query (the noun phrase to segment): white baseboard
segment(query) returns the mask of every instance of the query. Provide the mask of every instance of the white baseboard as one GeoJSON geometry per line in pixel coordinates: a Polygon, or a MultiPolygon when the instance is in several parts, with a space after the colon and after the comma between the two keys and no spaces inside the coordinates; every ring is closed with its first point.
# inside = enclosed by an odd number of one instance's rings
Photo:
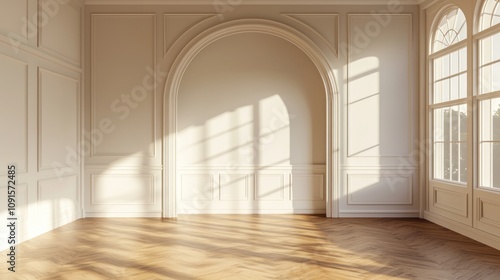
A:
{"type": "Polygon", "coordinates": [[[419,218],[421,213],[417,210],[352,210],[348,211],[339,211],[339,218],[419,218]]]}
{"type": "Polygon", "coordinates": [[[234,210],[236,209],[218,210],[211,209],[209,210],[203,210],[199,211],[193,210],[181,212],[177,213],[180,215],[184,215],[213,214],[226,214],[249,215],[253,214],[272,215],[272,214],[277,215],[292,215],[294,214],[301,215],[299,214],[308,215],[312,214],[317,215],[326,215],[326,210],[289,210],[271,209],[273,210],[268,209],[264,210],[252,209],[244,209],[234,210]]]}
{"type": "Polygon", "coordinates": [[[131,212],[86,212],[85,214],[85,218],[161,218],[163,213],[159,212],[135,212],[137,213],[131,212]]]}
{"type": "Polygon", "coordinates": [[[492,247],[500,251],[500,238],[480,230],[463,224],[458,222],[453,221],[437,214],[431,212],[425,211],[424,216],[425,219],[439,225],[465,236],[487,245],[492,247]]]}

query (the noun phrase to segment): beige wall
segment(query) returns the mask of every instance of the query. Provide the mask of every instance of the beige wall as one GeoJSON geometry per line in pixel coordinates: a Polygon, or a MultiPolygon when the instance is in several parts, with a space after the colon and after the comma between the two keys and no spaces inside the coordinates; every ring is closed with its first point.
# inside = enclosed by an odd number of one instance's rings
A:
{"type": "MultiPolygon", "coordinates": [[[[0,126],[2,130],[2,138],[0,142],[0,181],[1,200],[0,205],[0,219],[6,221],[7,217],[7,164],[17,164],[16,214],[18,219],[18,241],[23,241],[82,217],[81,192],[81,162],[79,148],[81,113],[81,85],[82,69],[81,36],[83,5],[81,1],[17,0],[0,1],[0,126]]],[[[1,227],[0,232],[0,240],[6,240],[6,227],[1,227]]],[[[1,242],[0,249],[8,244],[1,242]]]]}
{"type": "Polygon", "coordinates": [[[324,211],[326,200],[339,210],[329,209],[338,216],[419,216],[419,195],[417,166],[412,158],[417,148],[418,6],[399,6],[390,1],[389,5],[371,6],[315,6],[243,5],[227,7],[226,12],[218,14],[215,6],[87,5],[85,14],[86,46],[85,128],[90,131],[98,129],[101,121],[109,122],[113,130],[94,143],[85,163],[85,208],[87,215],[98,216],[120,215],[159,216],[170,205],[160,205],[172,192],[162,198],[160,193],[175,185],[182,199],[182,181],[203,200],[228,198],[256,200],[260,197],[245,192],[260,185],[268,186],[277,193],[271,201],[286,201],[293,211],[293,185],[303,185],[295,193],[311,198],[311,207],[324,211]],[[180,82],[178,98],[168,99],[171,92],[165,92],[165,77],[176,70],[172,65],[189,43],[210,35],[209,29],[235,20],[256,18],[282,24],[307,38],[329,65],[326,71],[334,77],[335,107],[326,100],[324,82],[312,62],[300,49],[288,41],[271,35],[244,33],[227,37],[210,44],[193,58],[180,82]],[[275,133],[273,141],[264,148],[257,145],[247,158],[236,148],[255,141],[261,127],[273,118],[273,108],[289,112],[287,126],[275,133]],[[173,120],[177,126],[176,167],[176,181],[169,181],[173,171],[168,161],[171,154],[166,150],[172,142],[169,132],[173,120]],[[241,191],[231,194],[223,194],[224,184],[220,180],[229,172],[228,184],[241,191]],[[264,166],[271,166],[260,180],[254,171],[264,166]],[[174,107],[177,120],[168,119],[174,107]],[[332,145],[331,156],[327,154],[327,145],[332,145]],[[299,167],[298,175],[289,169],[294,167],[299,167]],[[239,166],[239,173],[235,171],[231,164],[239,166]]]}

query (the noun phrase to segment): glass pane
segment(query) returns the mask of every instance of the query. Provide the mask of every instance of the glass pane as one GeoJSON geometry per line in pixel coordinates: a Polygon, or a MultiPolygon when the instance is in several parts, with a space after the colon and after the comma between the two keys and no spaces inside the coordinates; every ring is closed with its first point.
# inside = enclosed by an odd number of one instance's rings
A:
{"type": "Polygon", "coordinates": [[[459,71],[459,51],[456,51],[450,54],[450,72],[452,75],[458,73],[459,71]]]}
{"type": "Polygon", "coordinates": [[[443,102],[450,101],[450,79],[446,79],[435,83],[434,92],[434,100],[433,98],[434,104],[443,102]]]}
{"type": "Polygon", "coordinates": [[[450,90],[451,100],[455,100],[459,98],[459,77],[457,76],[453,77],[452,77],[450,81],[450,90]]]}
{"type": "MultiPolygon", "coordinates": [[[[495,61],[500,60],[500,33],[498,33],[492,36],[490,51],[491,49],[491,55],[492,61],[495,61]]],[[[500,8],[500,3],[499,6],[500,8]]]]}
{"type": "Polygon", "coordinates": [[[460,63],[460,67],[459,71],[461,72],[466,71],[467,67],[467,55],[466,48],[463,48],[459,50],[460,63]]]}
{"type": "Polygon", "coordinates": [[[480,19],[480,31],[487,29],[490,27],[500,23],[500,6],[498,0],[485,0],[484,3],[480,19]]]}
{"type": "Polygon", "coordinates": [[[459,144],[451,144],[451,180],[454,181],[459,181],[460,170],[459,165],[460,158],[459,151],[459,144]]]}
{"type": "Polygon", "coordinates": [[[461,143],[459,144],[460,148],[460,163],[459,161],[460,167],[460,179],[459,177],[460,182],[466,183],[467,181],[467,163],[468,165],[467,158],[467,144],[465,143],[461,143]]]}
{"type": "Polygon", "coordinates": [[[500,191],[500,143],[482,143],[480,147],[481,158],[480,163],[480,185],[483,187],[487,187],[494,188],[500,191]]]}
{"type": "Polygon", "coordinates": [[[434,33],[433,52],[435,52],[446,48],[463,40],[466,39],[467,35],[466,21],[465,16],[459,8],[455,8],[450,10],[447,14],[443,16],[436,29],[434,33]]]}
{"type": "Polygon", "coordinates": [[[467,77],[466,73],[459,75],[460,82],[459,89],[460,95],[459,93],[459,98],[466,98],[467,96],[467,77]]]}
{"type": "Polygon", "coordinates": [[[467,131],[468,133],[467,126],[467,115],[468,117],[467,109],[467,105],[465,104],[458,106],[459,116],[460,116],[458,120],[459,120],[459,126],[458,124],[460,139],[459,137],[459,141],[464,142],[468,141],[467,140],[467,131]]]}
{"type": "Polygon", "coordinates": [[[434,81],[438,81],[434,85],[433,102],[434,104],[467,97],[467,78],[465,73],[458,75],[456,75],[465,71],[466,71],[467,65],[467,60],[466,49],[464,48],[459,50],[442,56],[434,60],[434,81]]]}
{"type": "Polygon", "coordinates": [[[480,105],[480,141],[500,141],[500,98],[494,98],[496,99],[486,100],[481,102],[480,105]]]}
{"type": "Polygon", "coordinates": [[[434,144],[434,178],[436,179],[449,180],[449,172],[446,171],[449,170],[449,161],[445,161],[445,157],[446,158],[449,158],[449,148],[446,154],[445,149],[445,144],[443,143],[438,143],[434,144]],[[447,163],[447,166],[445,166],[445,162],[447,163]],[[444,177],[446,173],[448,176],[444,177]]]}
{"type": "Polygon", "coordinates": [[[480,68],[480,92],[481,94],[493,92],[500,91],[500,62],[497,62],[497,63],[480,68]]]}
{"type": "Polygon", "coordinates": [[[460,105],[437,109],[435,109],[433,114],[434,126],[434,179],[448,180],[458,182],[466,182],[467,178],[467,104],[460,105]]]}

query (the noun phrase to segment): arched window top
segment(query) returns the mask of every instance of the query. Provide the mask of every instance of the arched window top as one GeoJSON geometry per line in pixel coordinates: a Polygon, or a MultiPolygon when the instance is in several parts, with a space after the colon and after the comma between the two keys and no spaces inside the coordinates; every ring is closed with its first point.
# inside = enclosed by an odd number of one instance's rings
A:
{"type": "Polygon", "coordinates": [[[487,29],[495,25],[500,23],[500,1],[498,0],[485,0],[481,11],[479,23],[479,31],[482,31],[487,29]]]}
{"type": "Polygon", "coordinates": [[[432,47],[432,51],[435,52],[442,50],[448,47],[466,39],[467,37],[467,27],[465,15],[463,13],[458,7],[455,7],[450,9],[444,14],[436,27],[434,34],[434,38],[432,47]]]}

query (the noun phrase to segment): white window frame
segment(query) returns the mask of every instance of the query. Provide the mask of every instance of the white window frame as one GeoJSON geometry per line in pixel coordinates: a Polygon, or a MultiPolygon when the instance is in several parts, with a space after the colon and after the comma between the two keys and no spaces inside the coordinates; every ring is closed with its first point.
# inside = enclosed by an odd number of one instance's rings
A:
{"type": "MultiPolygon", "coordinates": [[[[459,105],[465,105],[469,108],[470,93],[467,90],[467,96],[463,98],[437,103],[434,103],[434,85],[435,81],[434,68],[435,70],[434,64],[435,60],[465,48],[467,56],[467,66],[465,70],[467,74],[469,70],[468,59],[469,54],[468,45],[469,38],[467,37],[462,40],[440,50],[434,52],[433,49],[436,33],[438,30],[438,25],[445,16],[453,10],[456,9],[463,13],[463,12],[458,6],[452,6],[441,12],[437,18],[436,24],[432,30],[432,35],[430,39],[428,59],[429,74],[430,86],[428,92],[428,104],[429,120],[428,127],[431,138],[430,154],[429,159],[429,181],[440,182],[452,186],[467,188],[469,180],[463,182],[441,179],[435,177],[435,160],[434,156],[435,150],[435,142],[434,112],[435,110],[459,105]]],[[[469,145],[467,147],[467,155],[468,162],[470,159],[470,145],[468,140],[464,142],[469,145]]],[[[472,132],[468,123],[468,135],[472,132]]],[[[467,77],[467,88],[469,88],[469,80],[467,77]]],[[[472,170],[468,170],[467,178],[470,178],[469,173],[472,170]]],[[[465,21],[465,28],[467,28],[468,21],[465,21]]],[[[467,119],[473,117],[468,113],[467,119]]],[[[460,143],[465,141],[459,141],[460,143]]]]}
{"type": "MultiPolygon", "coordinates": [[[[481,153],[481,142],[488,142],[500,144],[500,141],[482,141],[481,136],[481,102],[498,98],[500,98],[500,90],[487,93],[481,95],[481,73],[480,68],[497,63],[499,60],[493,61],[481,66],[481,40],[482,40],[500,33],[500,24],[493,25],[483,30],[481,30],[483,12],[487,1],[479,1],[481,2],[479,11],[477,15],[476,27],[476,31],[473,37],[475,48],[475,60],[477,63],[474,74],[475,82],[473,101],[475,108],[477,108],[476,113],[475,132],[474,150],[476,155],[477,165],[477,182],[476,186],[480,189],[498,192],[500,192],[500,186],[496,187],[492,186],[483,186],[481,178],[482,178],[481,153]]],[[[494,170],[489,172],[493,174],[494,170]]]]}

